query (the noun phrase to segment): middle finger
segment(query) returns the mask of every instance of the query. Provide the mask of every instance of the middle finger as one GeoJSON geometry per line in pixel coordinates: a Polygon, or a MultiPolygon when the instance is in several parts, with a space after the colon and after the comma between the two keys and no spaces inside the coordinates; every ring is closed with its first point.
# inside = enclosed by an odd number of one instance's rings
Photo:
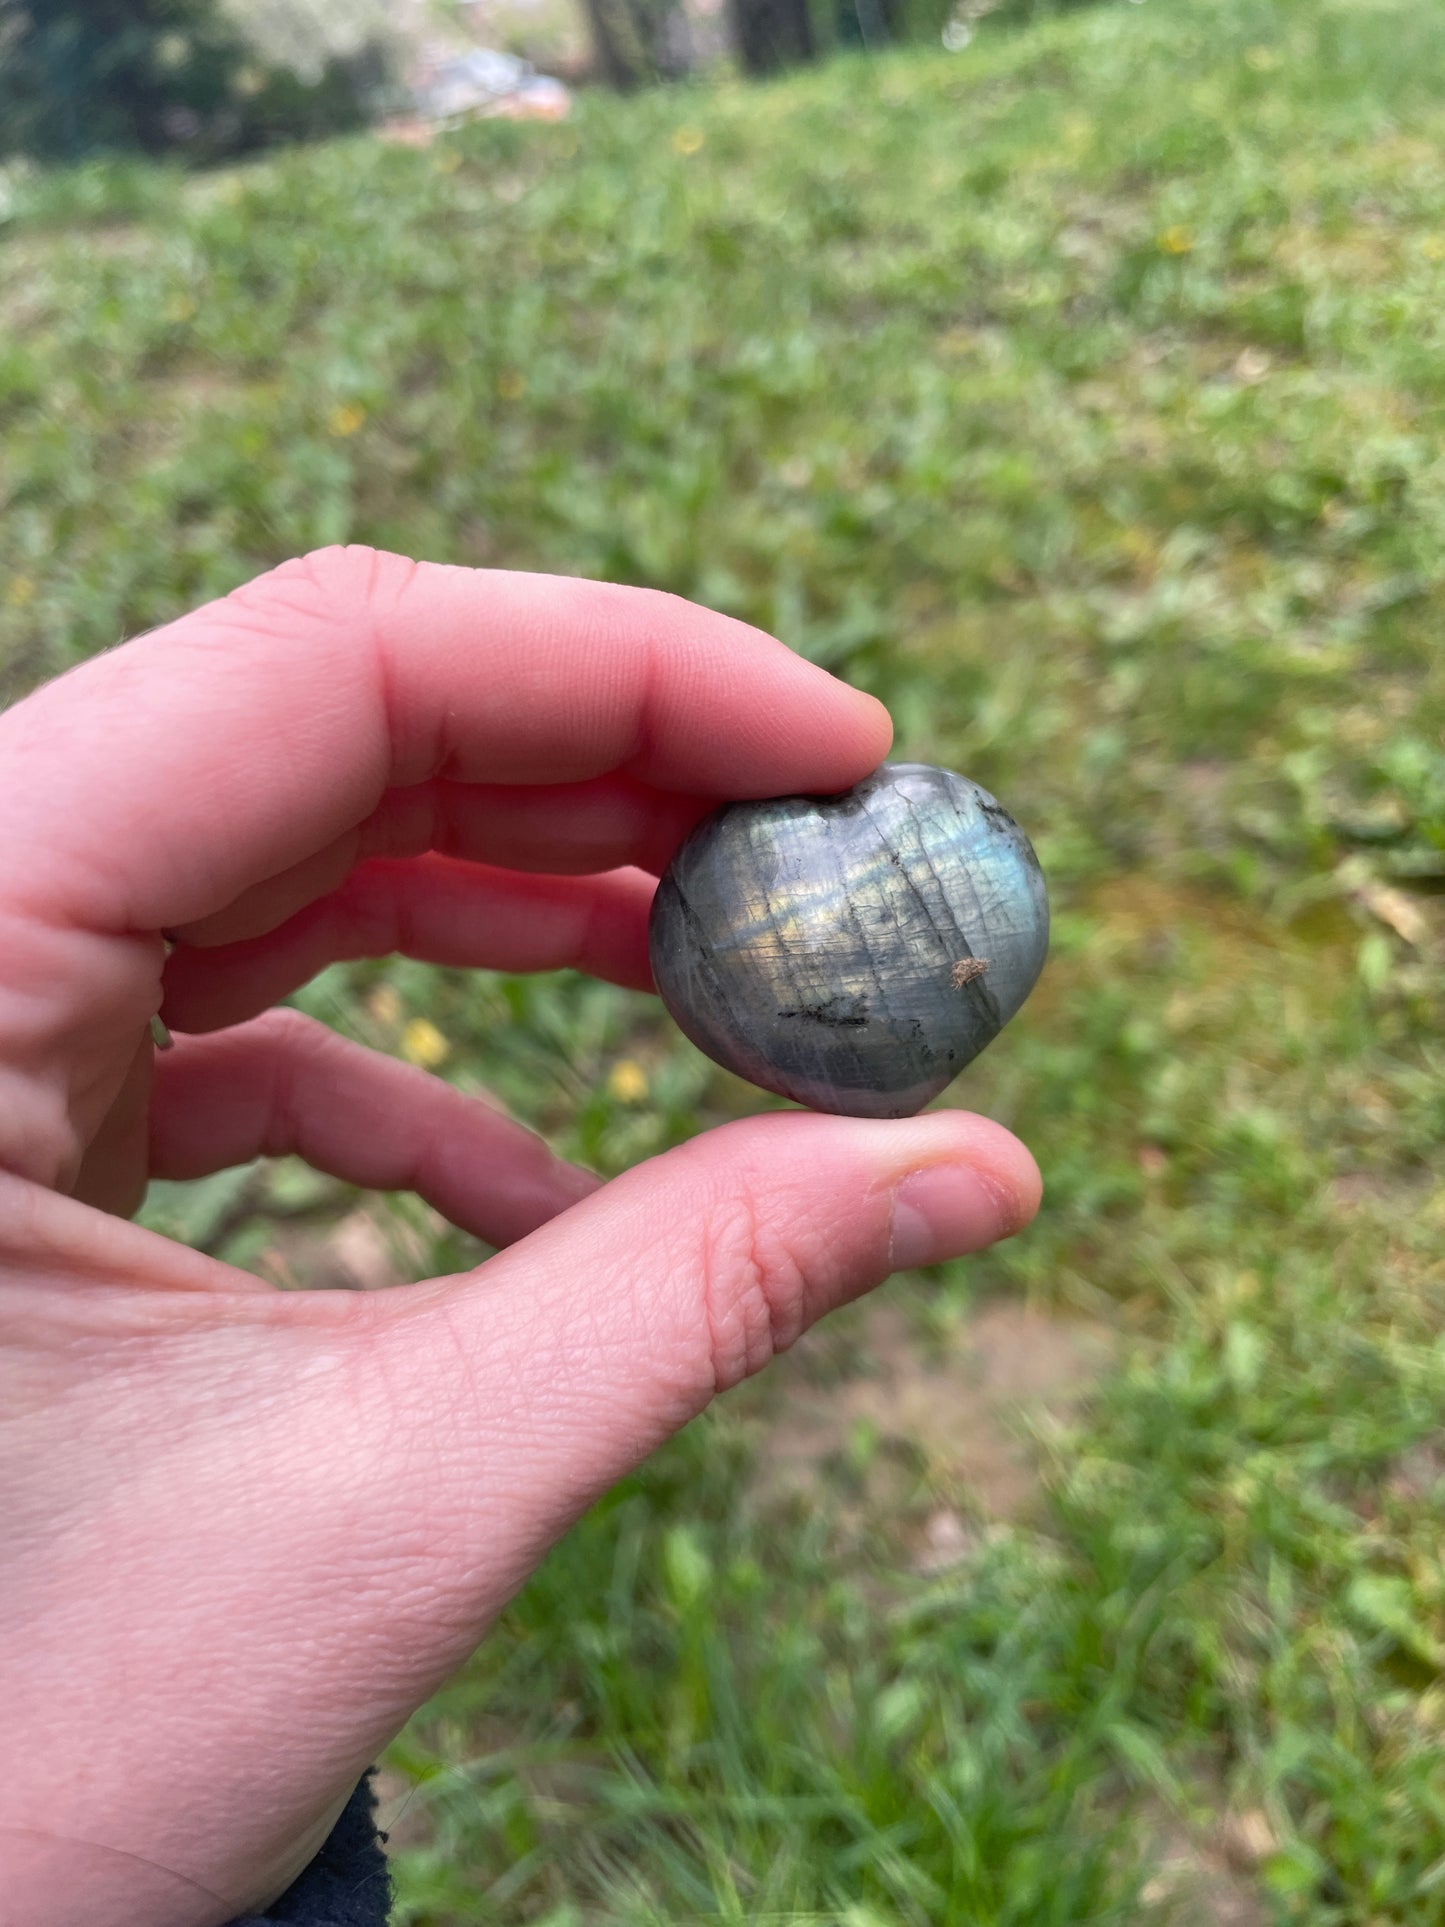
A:
{"type": "Polygon", "coordinates": [[[625,987],[652,989],[646,928],[656,880],[642,869],[628,868],[582,877],[540,876],[430,855],[411,860],[376,859],[357,866],[342,885],[259,937],[208,948],[179,941],[165,963],[161,1019],[175,1031],[216,1031],[256,1015],[335,962],[397,954],[442,965],[524,972],[571,967],[625,987]]]}
{"type": "Polygon", "coordinates": [[[586,781],[553,785],[485,785],[436,780],[388,790],[370,816],[300,862],[251,886],[224,909],[169,933],[189,945],[211,947],[263,936],[315,901],[339,888],[357,865],[371,858],[414,858],[429,851],[512,870],[558,875],[595,874],[635,864],[657,876],[691,827],[714,806],[715,799],[659,790],[620,773],[586,781]]]}

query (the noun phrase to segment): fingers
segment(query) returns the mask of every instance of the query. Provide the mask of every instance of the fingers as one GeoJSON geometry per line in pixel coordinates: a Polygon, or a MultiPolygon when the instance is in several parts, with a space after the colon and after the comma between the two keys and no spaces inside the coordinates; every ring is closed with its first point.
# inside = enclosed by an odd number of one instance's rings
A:
{"type": "Polygon", "coordinates": [[[365,550],[330,550],[289,563],[221,601],[81,666],[0,716],[0,928],[7,964],[0,990],[0,1166],[52,1185],[73,1182],[90,1139],[117,1100],[139,1034],[156,1008],[162,932],[200,926],[207,941],[257,934],[339,884],[351,836],[381,810],[388,793],[430,785],[578,785],[613,776],[694,800],[845,788],[877,764],[889,746],[886,711],[756,630],[667,596],[582,581],[425,565],[365,550]],[[249,924],[203,927],[267,879],[286,880],[249,924]]]}
{"type": "Polygon", "coordinates": [[[878,1283],[892,1269],[969,1252],[1021,1227],[1038,1207],[1039,1173],[1025,1148],[999,1125],[969,1114],[939,1113],[895,1124],[781,1113],[725,1126],[628,1172],[470,1277],[418,1286],[396,1302],[393,1330],[379,1335],[393,1392],[405,1404],[409,1384],[449,1440],[466,1439],[456,1496],[466,1525],[443,1519],[435,1532],[464,1561],[475,1531],[498,1557],[510,1546],[517,1559],[513,1579],[580,1510],[725,1388],[758,1369],[827,1311],[878,1283]]]}
{"type": "Polygon", "coordinates": [[[151,1174],[186,1180],[265,1156],[297,1155],[320,1171],[365,1188],[414,1191],[451,1222],[498,1247],[524,1236],[596,1189],[599,1179],[555,1157],[538,1137],[491,1106],[413,1067],[365,1049],[295,1011],[274,1011],[248,1025],[210,1038],[181,1038],[157,1063],[150,1117],[151,1174]]]}
{"type": "Polygon", "coordinates": [[[154,1047],[148,1028],[135,1042],[128,1070],[113,1102],[90,1139],[70,1190],[73,1197],[121,1217],[133,1216],[144,1200],[149,1177],[147,1158],[147,1114],[154,1077],[154,1047]]]}
{"type": "Polygon", "coordinates": [[[635,865],[659,875],[688,831],[713,805],[713,799],[656,790],[622,774],[574,784],[500,785],[431,782],[388,791],[369,819],[278,876],[264,879],[214,915],[180,927],[176,933],[192,944],[217,945],[264,934],[319,896],[341,884],[358,862],[377,857],[408,858],[431,852],[515,870],[552,874],[589,874],[635,865]]]}
{"type": "Polygon", "coordinates": [[[0,720],[6,768],[0,815],[21,858],[6,893],[87,928],[121,931],[175,928],[216,913],[258,881],[290,869],[370,817],[387,791],[434,781],[498,784],[583,782],[619,770],[652,787],[713,796],[838,789],[858,779],[885,754],[890,733],[883,708],[749,627],[670,597],[587,582],[420,564],[364,550],[330,550],[289,563],[228,597],[50,684],[0,720]]]}
{"type": "Polygon", "coordinates": [[[627,987],[652,988],[647,949],[647,921],[655,880],[635,869],[577,879],[531,876],[432,856],[411,861],[380,860],[362,865],[336,890],[264,936],[208,950],[180,943],[165,963],[162,1018],[174,1030],[204,1031],[231,1025],[262,1011],[334,961],[401,953],[433,963],[521,972],[570,967],[627,987]]]}

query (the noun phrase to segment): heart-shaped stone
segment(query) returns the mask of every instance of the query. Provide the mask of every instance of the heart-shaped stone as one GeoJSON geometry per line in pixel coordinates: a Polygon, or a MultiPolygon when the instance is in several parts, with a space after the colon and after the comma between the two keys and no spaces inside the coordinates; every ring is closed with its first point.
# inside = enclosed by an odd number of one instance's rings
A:
{"type": "Polygon", "coordinates": [[[947,1086],[1017,1012],[1038,978],[1048,949],[1048,903],[1042,872],[1026,834],[993,796],[962,776],[924,764],[884,764],[854,789],[832,797],[797,796],[725,805],[697,826],[675,855],[657,889],[650,924],[651,963],[658,991],[681,1030],[714,1060],[755,1084],[821,1111],[877,1118],[912,1116],[947,1086]]]}

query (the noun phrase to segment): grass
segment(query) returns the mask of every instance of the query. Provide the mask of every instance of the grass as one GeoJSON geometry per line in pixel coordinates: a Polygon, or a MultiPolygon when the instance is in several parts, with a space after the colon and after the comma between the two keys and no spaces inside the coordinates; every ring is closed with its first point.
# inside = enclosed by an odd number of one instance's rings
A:
{"type": "MultiPolygon", "coordinates": [[[[894,1285],[919,1358],[957,1358],[980,1302],[1011,1299],[1111,1328],[1118,1362],[1076,1424],[1042,1434],[1043,1494],[941,1572],[918,1571],[918,1533],[938,1506],[981,1513],[965,1472],[855,1429],[800,1499],[759,1482],[779,1396],[764,1383],[727,1403],[594,1510],[393,1754],[427,1821],[398,1859],[402,1922],[1058,1923],[1181,1920],[1189,1899],[1159,1842],[1186,1836],[1200,1871],[1232,1816],[1250,1821],[1215,1919],[1427,1927],[1445,1911],[1445,1581],[1439,1508],[1445,1489],[1445,1047],[1445,657],[1439,643],[1445,548],[1445,16],[1404,0],[1163,0],[981,32],[966,52],[843,62],[773,87],[588,100],[564,127],[475,126],[419,153],[354,141],[195,181],[144,168],[16,180],[0,247],[0,671],[8,694],[305,546],[350,537],[444,558],[648,581],[746,616],[890,702],[905,753],[961,768],[1000,794],[1036,836],[1057,908],[1054,956],[1035,1000],[954,1093],[1024,1134],[1049,1187],[1039,1223],[999,1253],[894,1285]]],[[[392,964],[330,971],[303,1000],[343,1028],[489,1086],[568,1151],[613,1171],[762,1100],[691,1053],[647,1001],[566,978],[508,981],[392,964]]],[[[351,1200],[287,1167],[152,1198],[152,1221],[261,1265],[285,1216],[336,1217],[351,1200]]],[[[803,1369],[817,1379],[868,1371],[866,1313],[855,1309],[803,1369]]],[[[398,1199],[410,1251],[446,1270],[477,1254],[398,1199]]]]}

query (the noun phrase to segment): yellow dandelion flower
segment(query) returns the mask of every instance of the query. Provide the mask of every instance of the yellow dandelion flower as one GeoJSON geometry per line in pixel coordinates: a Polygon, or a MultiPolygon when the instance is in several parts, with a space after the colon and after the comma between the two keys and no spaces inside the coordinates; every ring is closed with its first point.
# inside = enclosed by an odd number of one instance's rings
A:
{"type": "Polygon", "coordinates": [[[353,436],[366,420],[366,410],[357,403],[339,404],[332,409],[328,418],[328,429],[333,436],[343,438],[353,436]]]}
{"type": "Polygon", "coordinates": [[[1425,237],[1420,244],[1420,253],[1429,261],[1438,263],[1445,260],[1445,236],[1432,234],[1425,237]]]}
{"type": "Polygon", "coordinates": [[[409,1020],[402,1034],[401,1053],[408,1062],[427,1068],[435,1068],[445,1060],[451,1051],[448,1041],[435,1025],[421,1017],[409,1020]]]}
{"type": "Polygon", "coordinates": [[[8,606],[16,608],[23,608],[33,601],[37,592],[37,585],[32,577],[25,575],[16,575],[9,580],[5,592],[5,601],[8,606]]]}
{"type": "Polygon", "coordinates": [[[1171,256],[1183,256],[1192,251],[1195,244],[1193,233],[1187,226],[1175,224],[1165,229],[1158,235],[1157,244],[1160,251],[1171,256]]]}
{"type": "Polygon", "coordinates": [[[497,395],[502,399],[510,401],[521,399],[526,391],[526,379],[518,370],[504,370],[497,376],[495,386],[497,395]]]}
{"type": "Polygon", "coordinates": [[[676,129],[672,136],[671,144],[674,152],[681,156],[689,157],[701,151],[705,144],[705,135],[702,129],[694,125],[684,124],[676,129]]]}
{"type": "Polygon", "coordinates": [[[644,1099],[648,1092],[647,1077],[641,1065],[632,1059],[624,1058],[615,1063],[609,1075],[607,1086],[609,1095],[624,1103],[636,1103],[644,1099]]]}

